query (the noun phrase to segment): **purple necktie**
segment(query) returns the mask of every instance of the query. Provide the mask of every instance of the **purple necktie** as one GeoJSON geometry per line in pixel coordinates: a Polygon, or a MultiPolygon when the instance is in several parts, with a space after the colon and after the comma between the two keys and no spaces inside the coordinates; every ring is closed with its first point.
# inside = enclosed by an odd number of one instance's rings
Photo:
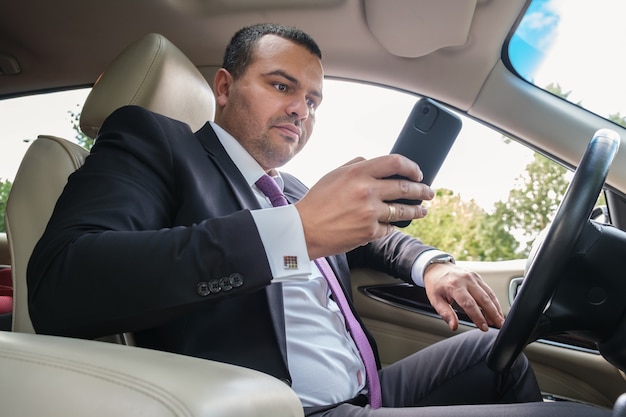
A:
{"type": "MultiPolygon", "coordinates": [[[[314,261],[327,281],[336,302],[344,316],[349,331],[359,351],[365,366],[368,388],[369,401],[372,408],[381,408],[381,397],[380,384],[374,354],[371,346],[363,329],[353,313],[338,280],[328,262],[325,258],[319,258],[314,261]]],[[[265,175],[256,182],[257,187],[269,198],[273,206],[283,206],[289,204],[274,179],[268,175],[265,175]]]]}

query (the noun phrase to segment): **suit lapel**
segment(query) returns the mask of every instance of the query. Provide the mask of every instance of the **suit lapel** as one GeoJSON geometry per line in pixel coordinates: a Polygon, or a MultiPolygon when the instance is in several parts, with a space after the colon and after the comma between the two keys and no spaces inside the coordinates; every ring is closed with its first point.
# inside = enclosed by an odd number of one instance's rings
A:
{"type": "MultiPolygon", "coordinates": [[[[208,157],[221,172],[224,178],[229,184],[238,202],[242,209],[260,209],[261,207],[254,193],[237,167],[229,156],[217,137],[217,136],[208,122],[195,134],[207,152],[208,157]]],[[[265,291],[276,336],[281,352],[286,364],[287,357],[283,298],[282,285],[278,284],[273,284],[266,287],[265,291]]]]}
{"type": "Polygon", "coordinates": [[[207,152],[207,156],[221,172],[224,178],[229,184],[242,209],[257,209],[261,208],[259,202],[243,176],[223,147],[209,123],[206,123],[199,131],[194,133],[207,152]]]}

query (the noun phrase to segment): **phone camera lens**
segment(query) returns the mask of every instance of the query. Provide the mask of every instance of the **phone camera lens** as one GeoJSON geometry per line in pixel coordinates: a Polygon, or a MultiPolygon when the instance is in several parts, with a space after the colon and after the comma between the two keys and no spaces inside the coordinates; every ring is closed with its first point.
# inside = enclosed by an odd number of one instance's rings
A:
{"type": "Polygon", "coordinates": [[[424,115],[428,115],[426,114],[430,113],[430,106],[424,106],[422,109],[422,114],[424,115]]]}

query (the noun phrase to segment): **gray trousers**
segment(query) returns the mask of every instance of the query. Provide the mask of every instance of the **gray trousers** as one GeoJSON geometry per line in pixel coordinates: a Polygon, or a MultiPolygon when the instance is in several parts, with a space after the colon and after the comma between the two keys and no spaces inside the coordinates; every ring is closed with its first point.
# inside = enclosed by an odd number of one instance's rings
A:
{"type": "Polygon", "coordinates": [[[496,374],[486,367],[485,359],[498,331],[481,332],[477,330],[463,333],[433,345],[379,371],[382,393],[383,407],[375,410],[369,407],[346,403],[324,411],[306,415],[318,417],[501,417],[529,416],[538,417],[580,417],[611,416],[610,410],[568,402],[543,402],[533,370],[525,356],[521,355],[507,375],[496,374]]]}

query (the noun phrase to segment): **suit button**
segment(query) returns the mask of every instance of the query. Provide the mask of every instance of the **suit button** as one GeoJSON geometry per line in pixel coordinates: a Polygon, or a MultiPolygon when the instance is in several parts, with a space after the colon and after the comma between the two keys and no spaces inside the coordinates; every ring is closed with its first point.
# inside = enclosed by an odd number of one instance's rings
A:
{"type": "Polygon", "coordinates": [[[243,275],[239,273],[234,273],[230,275],[229,280],[232,286],[232,287],[237,288],[243,285],[244,281],[243,275]]]}
{"type": "Polygon", "coordinates": [[[221,287],[219,283],[219,280],[213,280],[208,283],[208,288],[211,293],[215,294],[220,292],[222,288],[221,287]]]}
{"type": "Polygon", "coordinates": [[[197,286],[197,293],[201,296],[207,296],[210,292],[207,282],[199,282],[197,286]]]}
{"type": "Polygon", "coordinates": [[[233,286],[230,281],[230,277],[224,277],[219,280],[219,284],[222,290],[225,291],[230,291],[233,287],[233,286]]]}

